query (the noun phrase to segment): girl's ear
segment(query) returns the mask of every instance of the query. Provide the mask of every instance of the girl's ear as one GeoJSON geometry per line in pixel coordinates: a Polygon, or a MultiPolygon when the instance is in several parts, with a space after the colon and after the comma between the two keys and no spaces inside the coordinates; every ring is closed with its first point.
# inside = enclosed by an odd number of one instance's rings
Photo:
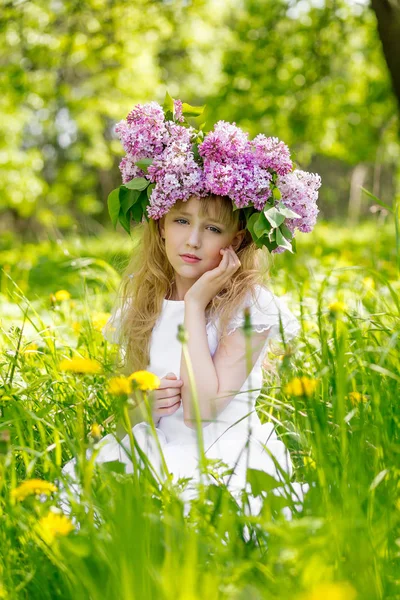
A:
{"type": "Polygon", "coordinates": [[[242,230],[237,232],[237,233],[231,242],[231,244],[233,248],[235,251],[238,250],[246,234],[246,230],[244,229],[242,230]]]}

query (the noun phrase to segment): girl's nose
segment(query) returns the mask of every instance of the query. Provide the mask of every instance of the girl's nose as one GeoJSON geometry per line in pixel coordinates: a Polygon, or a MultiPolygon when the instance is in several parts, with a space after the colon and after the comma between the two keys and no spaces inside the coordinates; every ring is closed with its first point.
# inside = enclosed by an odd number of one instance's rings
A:
{"type": "Polygon", "coordinates": [[[190,231],[190,235],[188,241],[190,245],[194,246],[198,246],[200,242],[200,233],[197,228],[196,230],[195,228],[190,231]]]}

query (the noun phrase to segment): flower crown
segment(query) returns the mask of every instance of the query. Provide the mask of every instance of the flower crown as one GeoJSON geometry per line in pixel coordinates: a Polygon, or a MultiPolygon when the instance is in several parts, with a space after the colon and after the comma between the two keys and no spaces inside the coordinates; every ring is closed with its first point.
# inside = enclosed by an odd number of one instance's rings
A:
{"type": "Polygon", "coordinates": [[[129,234],[131,221],[140,222],[151,219],[158,220],[170,210],[177,200],[186,201],[193,195],[203,197],[212,194],[230,197],[234,211],[242,208],[246,221],[246,226],[258,248],[265,246],[272,252],[295,251],[294,231],[310,232],[316,223],[318,190],[321,184],[320,176],[294,168],[287,145],[276,138],[259,134],[252,140],[234,123],[218,121],[210,131],[205,132],[204,123],[197,129],[188,122],[187,118],[197,122],[205,107],[194,107],[172,98],[167,92],[163,108],[156,102],[136,105],[126,118],[116,125],[115,130],[126,153],[119,164],[124,184],[111,192],[108,198],[109,212],[114,228],[118,221],[129,234]]]}

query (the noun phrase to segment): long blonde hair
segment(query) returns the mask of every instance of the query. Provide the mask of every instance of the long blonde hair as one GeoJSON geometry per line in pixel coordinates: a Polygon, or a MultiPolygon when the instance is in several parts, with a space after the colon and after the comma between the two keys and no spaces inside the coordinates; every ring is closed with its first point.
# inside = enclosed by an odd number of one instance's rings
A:
{"type": "MultiPolygon", "coordinates": [[[[147,368],[150,362],[150,345],[152,331],[161,312],[164,298],[172,296],[174,280],[174,271],[167,257],[157,221],[151,219],[137,226],[138,241],[130,261],[123,275],[118,296],[121,307],[121,332],[120,341],[125,350],[124,371],[130,372],[147,368]]],[[[218,328],[221,337],[225,335],[228,324],[250,292],[255,300],[255,289],[257,284],[262,284],[266,277],[268,269],[268,259],[263,270],[261,260],[263,252],[257,248],[252,239],[250,232],[246,230],[245,236],[236,252],[242,264],[225,287],[206,307],[206,317],[215,321],[218,316],[218,328]]],[[[200,199],[200,217],[210,216],[210,207],[216,219],[230,227],[236,227],[238,231],[245,229],[245,217],[242,210],[232,211],[232,201],[227,197],[211,195],[200,199]]],[[[179,207],[180,201],[174,206],[179,207]]]]}

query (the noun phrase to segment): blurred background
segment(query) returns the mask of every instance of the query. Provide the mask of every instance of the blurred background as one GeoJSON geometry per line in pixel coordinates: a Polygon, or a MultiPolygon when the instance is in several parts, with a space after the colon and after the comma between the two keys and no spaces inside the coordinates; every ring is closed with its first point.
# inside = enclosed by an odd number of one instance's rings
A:
{"type": "Polygon", "coordinates": [[[373,2],[317,0],[163,0],[88,0],[84,2],[69,0],[3,1],[1,15],[0,171],[0,249],[8,247],[17,240],[57,239],[70,233],[97,236],[110,228],[106,201],[109,191],[121,184],[118,166],[123,151],[113,131],[116,122],[124,118],[136,102],[162,101],[166,92],[191,104],[208,104],[208,126],[220,119],[235,121],[253,136],[260,132],[279,137],[289,145],[300,168],[321,173],[320,210],[323,219],[352,225],[374,214],[375,223],[385,221],[388,212],[361,191],[362,186],[391,206],[400,185],[398,99],[400,92],[400,7],[383,0],[373,2]]]}

